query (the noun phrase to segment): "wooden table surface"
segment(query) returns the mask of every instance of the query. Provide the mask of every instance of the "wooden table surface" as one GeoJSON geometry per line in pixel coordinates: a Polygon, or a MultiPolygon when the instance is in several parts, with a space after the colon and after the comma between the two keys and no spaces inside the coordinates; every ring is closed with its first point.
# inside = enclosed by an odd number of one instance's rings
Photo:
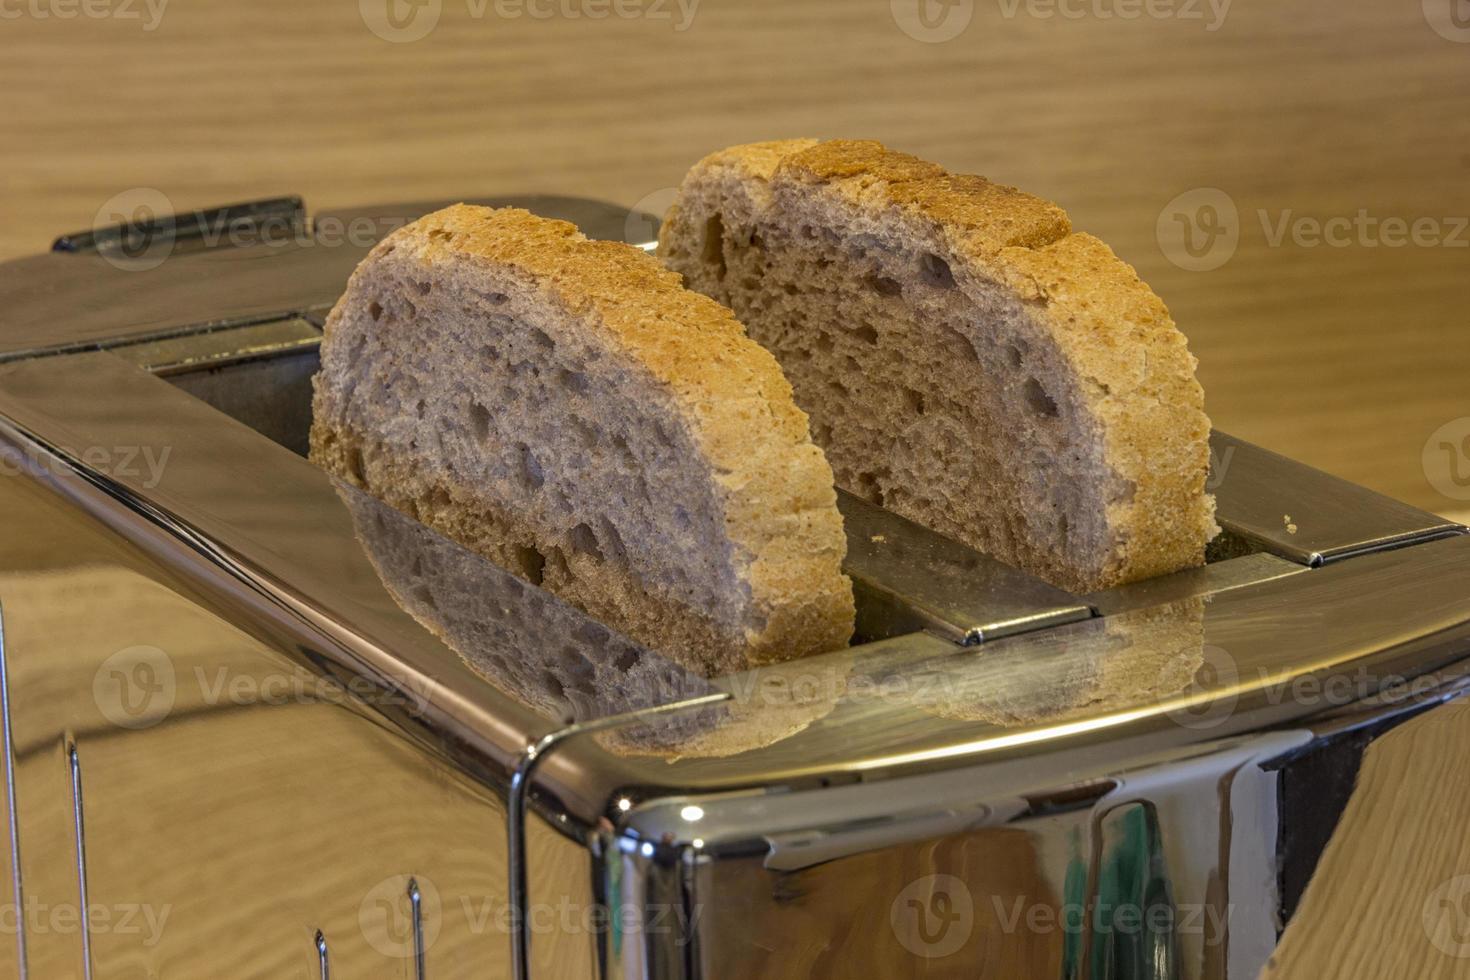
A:
{"type": "Polygon", "coordinates": [[[1452,449],[1470,430],[1470,228],[1470,34],[1464,0],[1397,0],[1393,2],[1149,0],[930,0],[925,20],[911,0],[503,0],[403,0],[392,22],[378,0],[6,0],[0,7],[0,259],[43,250],[55,234],[87,226],[116,193],[152,188],[183,209],[294,191],[313,207],[539,190],[655,203],[703,153],[736,142],[790,135],[871,136],[958,169],[1018,185],[1064,204],[1078,226],[1107,239],[1163,295],[1191,340],[1216,426],[1440,513],[1468,509],[1470,459],[1452,449]],[[1188,228],[1198,255],[1181,248],[1188,228]]]}

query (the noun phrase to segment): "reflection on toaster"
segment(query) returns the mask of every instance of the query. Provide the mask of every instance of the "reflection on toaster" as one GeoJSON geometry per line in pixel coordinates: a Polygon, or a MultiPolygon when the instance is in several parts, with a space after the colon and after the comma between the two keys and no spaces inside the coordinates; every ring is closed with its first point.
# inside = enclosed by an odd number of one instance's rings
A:
{"type": "Polygon", "coordinates": [[[547,719],[571,725],[723,692],[731,695],[727,701],[649,716],[597,733],[597,740],[612,753],[669,758],[729,756],[772,745],[828,715],[844,692],[851,661],[845,651],[761,668],[718,682],[701,677],[588,618],[585,614],[353,487],[334,481],[351,515],[357,537],[391,596],[401,607],[458,654],[468,666],[503,693],[547,719]]]}
{"type": "Polygon", "coordinates": [[[1061,723],[1155,703],[1186,692],[1211,665],[1210,649],[1205,643],[1203,598],[1194,599],[1088,620],[1065,628],[1028,634],[1024,644],[1009,645],[1003,640],[958,654],[887,668],[880,666],[851,681],[851,699],[861,698],[863,690],[880,691],[932,716],[1012,728],[1061,723]]]}

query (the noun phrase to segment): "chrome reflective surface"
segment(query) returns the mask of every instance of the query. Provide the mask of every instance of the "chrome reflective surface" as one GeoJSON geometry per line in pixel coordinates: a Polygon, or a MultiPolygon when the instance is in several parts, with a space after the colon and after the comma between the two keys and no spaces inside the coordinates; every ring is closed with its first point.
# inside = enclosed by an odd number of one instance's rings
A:
{"type": "Polygon", "coordinates": [[[1218,500],[1217,522],[1227,530],[1267,551],[1297,562],[1314,566],[1360,554],[1462,532],[1460,525],[1216,431],[1211,438],[1212,475],[1209,485],[1218,500]]]}
{"type": "MultiPolygon", "coordinates": [[[[455,201],[407,203],[316,214],[308,224],[275,220],[268,209],[259,225],[233,223],[230,207],[200,213],[201,234],[146,233],[135,248],[105,248],[106,242],[0,263],[0,360],[109,345],[125,340],[274,319],[328,309],[341,292],[350,273],[375,242],[399,226],[455,201]]],[[[650,219],[604,202],[550,195],[520,195],[469,200],[491,206],[514,206],[576,223],[588,236],[615,239],[650,225],[650,219]]]]}
{"type": "Polygon", "coordinates": [[[880,639],[926,629],[968,646],[985,640],[1088,618],[1092,610],[1074,597],[1035,578],[840,490],[838,503],[849,535],[845,570],[852,579],[862,615],[857,626],[860,637],[880,639]]]}
{"type": "MultiPolygon", "coordinates": [[[[311,315],[341,284],[321,258],[249,260],[207,248],[172,257],[150,281],[47,272],[3,317],[9,341],[42,342],[47,354],[0,365],[0,605],[0,705],[5,717],[14,904],[48,911],[0,945],[31,976],[329,976],[627,978],[861,977],[1254,978],[1317,862],[1365,746],[1403,720],[1461,696],[1470,682],[1470,541],[1449,524],[1216,433],[1214,486],[1227,535],[1206,567],[1090,596],[1062,594],[881,512],[845,499],[865,643],[802,661],[714,679],[691,677],[525,583],[325,476],[303,460],[317,325],[311,315]],[[75,291],[77,317],[43,336],[41,310],[75,291]],[[111,914],[87,927],[63,914],[87,904],[111,914]]],[[[623,211],[579,202],[611,234],[628,234],[623,211]]]]}

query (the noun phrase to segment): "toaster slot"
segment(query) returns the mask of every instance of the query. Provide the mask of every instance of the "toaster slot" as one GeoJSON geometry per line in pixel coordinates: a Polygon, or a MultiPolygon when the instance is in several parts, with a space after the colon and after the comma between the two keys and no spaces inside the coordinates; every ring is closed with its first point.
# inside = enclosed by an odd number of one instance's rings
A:
{"type": "MultiPolygon", "coordinates": [[[[963,645],[1085,618],[1092,614],[1086,603],[1033,577],[844,492],[838,492],[850,544],[846,570],[854,582],[858,611],[855,642],[860,644],[926,630],[963,645]]],[[[291,319],[133,345],[115,351],[295,453],[306,454],[311,420],[311,378],[317,369],[320,331],[304,318],[291,319]]]]}
{"type": "MultiPolygon", "coordinates": [[[[1200,596],[1258,583],[1344,556],[1457,531],[1455,525],[1216,432],[1212,437],[1210,489],[1217,495],[1221,534],[1208,546],[1207,566],[1085,597],[1074,596],[847,493],[838,492],[850,544],[846,570],[853,579],[858,609],[856,643],[872,642],[923,630],[964,645],[1156,603],[1200,596]]],[[[298,454],[306,454],[311,420],[311,378],[318,366],[319,327],[302,316],[118,347],[117,353],[298,454]]]]}

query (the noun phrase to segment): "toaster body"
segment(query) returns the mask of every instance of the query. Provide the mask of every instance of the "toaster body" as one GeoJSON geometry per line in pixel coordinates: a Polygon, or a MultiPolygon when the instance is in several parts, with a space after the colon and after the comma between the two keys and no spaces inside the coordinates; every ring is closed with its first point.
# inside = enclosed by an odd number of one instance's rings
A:
{"type": "MultiPolygon", "coordinates": [[[[314,468],[304,457],[322,319],[373,240],[432,206],[391,206],[306,218],[298,200],[285,199],[65,236],[51,254],[0,265],[0,666],[9,847],[0,848],[13,923],[0,940],[18,977],[375,977],[726,980],[750,977],[1255,978],[1272,953],[1350,800],[1365,751],[1399,725],[1458,700],[1470,661],[1470,540],[1457,525],[1216,432],[1210,485],[1224,530],[1204,567],[1092,595],[1069,595],[859,500],[841,495],[860,616],[850,649],[726,678],[694,677],[314,468]]],[[[495,201],[574,221],[591,237],[652,238],[654,220],[594,201],[541,197],[495,201]]]]}

